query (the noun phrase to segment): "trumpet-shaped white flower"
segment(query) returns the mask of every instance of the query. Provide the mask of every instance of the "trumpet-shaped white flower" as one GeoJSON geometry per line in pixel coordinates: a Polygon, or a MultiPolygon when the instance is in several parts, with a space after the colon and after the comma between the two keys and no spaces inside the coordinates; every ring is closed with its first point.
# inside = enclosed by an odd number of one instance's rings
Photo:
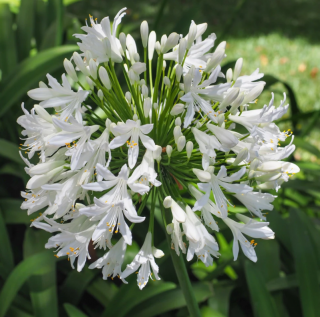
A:
{"type": "Polygon", "coordinates": [[[113,131],[118,134],[111,142],[109,146],[111,150],[119,147],[123,145],[127,142],[128,148],[128,163],[130,168],[133,168],[136,164],[139,153],[139,138],[143,145],[148,149],[152,151],[157,150],[154,141],[149,137],[145,135],[150,133],[153,128],[153,124],[147,124],[141,126],[140,120],[135,121],[131,120],[127,120],[125,124],[118,125],[113,127],[113,131]],[[130,139],[130,141],[126,140],[130,139]]]}
{"type": "Polygon", "coordinates": [[[54,78],[47,73],[48,83],[51,88],[45,87],[37,88],[29,91],[28,93],[29,97],[35,100],[41,101],[39,105],[45,108],[54,108],[61,113],[61,121],[67,121],[73,115],[80,124],[82,121],[82,104],[86,99],[90,91],[81,90],[81,89],[77,92],[73,91],[69,82],[64,73],[62,76],[62,85],[54,78]]]}
{"type": "Polygon", "coordinates": [[[207,170],[207,174],[210,179],[207,183],[199,183],[198,185],[199,189],[205,192],[205,195],[198,200],[195,204],[193,210],[201,210],[208,202],[211,191],[212,191],[215,201],[217,207],[221,213],[223,218],[227,217],[227,209],[228,201],[221,189],[220,186],[226,190],[231,193],[247,193],[253,190],[251,187],[245,184],[232,184],[233,181],[239,180],[243,176],[246,171],[246,167],[242,167],[239,171],[235,173],[230,176],[227,176],[227,169],[222,165],[217,175],[214,174],[214,168],[210,166],[207,170]]]}
{"type": "Polygon", "coordinates": [[[69,122],[64,122],[56,118],[53,118],[53,122],[56,126],[62,130],[50,139],[50,144],[56,146],[61,146],[65,145],[70,149],[66,153],[67,156],[71,156],[71,162],[70,166],[72,170],[78,169],[82,167],[79,163],[81,155],[84,151],[93,152],[93,148],[89,142],[87,142],[91,135],[93,133],[99,129],[99,126],[96,125],[92,126],[84,126],[76,121],[73,117],[70,117],[69,122]],[[78,140],[77,142],[71,143],[76,140],[78,140]]]}
{"type": "Polygon", "coordinates": [[[46,156],[50,156],[59,148],[56,146],[50,145],[48,141],[59,131],[57,127],[52,123],[52,119],[50,115],[44,110],[39,114],[35,114],[39,108],[32,109],[30,114],[24,107],[24,105],[22,102],[22,108],[24,115],[19,117],[17,121],[25,130],[22,131],[22,135],[26,138],[24,144],[21,144],[28,153],[28,158],[30,159],[34,156],[35,152],[40,152],[40,157],[42,162],[45,162],[46,156]]]}
{"type": "Polygon", "coordinates": [[[158,188],[161,184],[156,178],[157,178],[157,174],[154,168],[154,161],[153,154],[151,150],[148,149],[143,157],[142,162],[139,166],[137,166],[128,180],[128,183],[130,187],[133,191],[136,191],[135,188],[138,184],[143,184],[147,186],[148,186],[148,192],[150,188],[149,186],[149,182],[150,183],[158,188]]]}
{"type": "Polygon", "coordinates": [[[160,280],[159,275],[158,277],[159,268],[154,259],[151,242],[152,242],[152,236],[151,232],[148,232],[145,239],[144,243],[139,252],[135,257],[131,264],[127,265],[127,267],[119,277],[125,282],[125,278],[136,271],[140,267],[139,271],[137,275],[137,279],[138,285],[141,291],[145,287],[148,281],[152,274],[151,272],[151,268],[154,275],[157,280],[160,280]]]}
{"type": "Polygon", "coordinates": [[[203,225],[200,220],[194,213],[189,206],[186,207],[187,219],[183,225],[184,231],[189,241],[189,247],[187,251],[187,260],[190,261],[194,256],[195,253],[199,259],[207,266],[212,265],[213,261],[212,256],[217,257],[220,255],[218,251],[219,249],[218,245],[213,236],[209,234],[205,227],[203,225]]]}
{"type": "Polygon", "coordinates": [[[67,256],[73,269],[74,267],[74,261],[78,258],[77,267],[77,271],[80,272],[83,268],[88,257],[90,260],[90,256],[88,248],[91,238],[92,233],[95,227],[95,224],[91,223],[86,217],[82,216],[73,220],[70,224],[58,224],[50,219],[45,217],[44,220],[48,223],[47,226],[43,226],[42,223],[36,222],[32,222],[35,227],[41,228],[49,232],[61,231],[61,232],[50,238],[45,246],[47,248],[57,248],[57,252],[56,257],[67,256]]]}
{"type": "Polygon", "coordinates": [[[240,214],[235,214],[239,219],[244,222],[244,224],[238,223],[229,218],[222,219],[228,225],[232,232],[234,237],[233,249],[234,259],[235,260],[237,259],[239,251],[239,243],[244,253],[251,261],[256,262],[257,258],[254,247],[258,244],[253,240],[249,241],[243,234],[250,236],[254,238],[269,239],[274,239],[274,232],[268,227],[269,223],[267,222],[259,222],[240,214]]]}
{"type": "Polygon", "coordinates": [[[89,266],[89,269],[100,268],[102,268],[103,279],[107,281],[108,277],[114,278],[121,275],[121,267],[123,262],[127,244],[126,244],[124,239],[122,237],[105,255],[97,260],[89,266]]]}
{"type": "MultiPolygon", "coordinates": [[[[209,102],[202,97],[201,94],[206,95],[209,93],[212,93],[212,86],[208,86],[212,83],[216,82],[218,76],[221,68],[217,67],[211,74],[209,78],[200,84],[202,76],[200,72],[197,69],[191,68],[188,74],[184,78],[184,84],[183,89],[186,94],[179,99],[187,103],[187,110],[184,121],[184,128],[187,128],[191,123],[194,118],[195,112],[200,110],[212,120],[212,121],[217,122],[217,112],[215,112],[209,102]]],[[[215,86],[215,93],[218,97],[219,100],[223,100],[223,94],[230,86],[230,84],[220,84],[215,86]]]]}
{"type": "Polygon", "coordinates": [[[126,14],[125,12],[126,8],[122,8],[117,14],[114,19],[112,27],[110,21],[109,17],[103,18],[100,23],[97,23],[91,15],[90,18],[91,27],[87,26],[82,27],[83,32],[84,30],[88,34],[75,34],[74,36],[82,41],[78,43],[80,50],[84,53],[88,51],[91,53],[92,57],[96,59],[100,63],[106,62],[110,59],[114,62],[118,63],[122,62],[122,59],[120,51],[121,47],[120,41],[116,37],[117,28],[121,22],[122,17],[126,14]]]}

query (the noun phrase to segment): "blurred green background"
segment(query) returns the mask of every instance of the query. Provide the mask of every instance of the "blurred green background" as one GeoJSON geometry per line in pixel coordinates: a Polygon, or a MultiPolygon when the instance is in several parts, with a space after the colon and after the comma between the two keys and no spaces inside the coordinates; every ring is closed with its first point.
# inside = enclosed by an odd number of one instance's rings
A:
{"type": "MultiPolygon", "coordinates": [[[[269,317],[273,316],[314,317],[320,316],[320,233],[319,229],[320,183],[320,117],[320,0],[270,0],[266,1],[242,0],[211,1],[207,0],[118,1],[36,0],[0,0],[0,178],[0,317],[113,316],[137,316],[141,317],[162,316],[189,316],[183,296],[178,284],[161,224],[157,224],[156,245],[167,254],[159,260],[161,282],[150,281],[144,291],[139,291],[133,276],[129,285],[124,285],[118,280],[103,281],[100,271],[84,269],[81,273],[72,270],[66,259],[55,259],[52,252],[43,248],[49,234],[29,227],[31,216],[20,210],[20,194],[28,178],[24,171],[24,165],[18,154],[20,131],[15,119],[22,114],[20,106],[24,100],[27,110],[34,106],[25,93],[44,79],[47,72],[58,78],[63,71],[62,64],[64,57],[69,58],[77,46],[73,34],[78,33],[89,13],[100,19],[108,15],[112,18],[124,6],[129,7],[120,29],[139,39],[140,22],[147,19],[150,30],[155,30],[159,36],[173,32],[187,34],[191,19],[198,23],[208,22],[208,33],[215,32],[219,41],[228,40],[224,70],[232,66],[238,57],[244,57],[243,73],[252,73],[258,66],[265,75],[266,88],[258,103],[259,107],[268,102],[272,90],[279,105],[284,90],[287,94],[292,109],[278,124],[285,129],[291,128],[294,132],[297,149],[291,158],[302,170],[278,192],[274,210],[267,215],[271,227],[276,233],[275,241],[259,241],[257,248],[258,260],[256,264],[249,262],[242,254],[237,262],[233,262],[231,233],[223,227],[216,237],[220,245],[222,257],[210,268],[194,261],[186,264],[203,317],[269,317]]],[[[138,250],[144,237],[136,231],[136,242],[128,250],[125,262],[130,261],[138,250]]],[[[245,208],[235,207],[234,212],[246,212],[245,208]]]]}

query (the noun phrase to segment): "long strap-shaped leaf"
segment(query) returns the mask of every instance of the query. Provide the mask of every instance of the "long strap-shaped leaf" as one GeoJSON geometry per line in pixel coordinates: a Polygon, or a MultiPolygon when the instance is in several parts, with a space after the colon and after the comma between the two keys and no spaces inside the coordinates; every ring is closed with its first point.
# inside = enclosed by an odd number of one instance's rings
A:
{"type": "Polygon", "coordinates": [[[17,293],[21,287],[31,275],[32,275],[39,269],[43,269],[44,266],[51,265],[51,261],[55,261],[55,259],[50,252],[43,252],[34,255],[26,259],[19,264],[11,273],[5,283],[0,294],[0,317],[7,316],[6,313],[17,293]]]}
{"type": "Polygon", "coordinates": [[[52,72],[62,67],[64,57],[68,57],[79,48],[74,45],[67,45],[46,50],[36,55],[25,60],[16,67],[9,76],[4,79],[4,83],[1,87],[0,100],[1,100],[0,117],[1,117],[9,110],[12,105],[25,95],[26,91],[36,86],[41,79],[43,79],[44,74],[52,72]]]}

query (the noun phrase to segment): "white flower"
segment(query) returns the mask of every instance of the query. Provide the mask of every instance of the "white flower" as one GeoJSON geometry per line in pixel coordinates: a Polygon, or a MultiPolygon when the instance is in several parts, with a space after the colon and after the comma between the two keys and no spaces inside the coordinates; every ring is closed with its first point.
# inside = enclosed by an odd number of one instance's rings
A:
{"type": "Polygon", "coordinates": [[[90,51],[92,57],[98,61],[99,63],[108,62],[109,58],[114,62],[118,63],[122,62],[122,59],[120,51],[121,46],[119,41],[116,37],[117,28],[121,22],[122,17],[127,13],[123,12],[127,9],[123,7],[117,14],[114,19],[112,27],[108,16],[101,20],[100,24],[95,21],[91,15],[90,18],[91,27],[87,26],[82,27],[82,30],[89,34],[75,34],[74,36],[83,42],[77,43],[79,47],[82,52],[90,51]]]}
{"type": "Polygon", "coordinates": [[[234,195],[239,201],[243,203],[248,210],[253,213],[261,219],[266,220],[266,217],[260,212],[263,210],[269,210],[269,211],[273,210],[273,205],[271,204],[274,200],[277,197],[267,193],[253,192],[249,192],[245,194],[236,194],[234,195]]]}
{"type": "Polygon", "coordinates": [[[180,227],[180,223],[173,217],[172,223],[170,224],[168,224],[166,229],[168,234],[172,235],[171,236],[172,245],[171,248],[175,250],[178,256],[180,255],[180,251],[179,250],[180,248],[183,253],[186,253],[186,248],[185,244],[182,239],[183,235],[180,227]]]}
{"type": "Polygon", "coordinates": [[[194,117],[196,111],[202,110],[204,114],[208,116],[212,121],[217,122],[217,113],[213,111],[210,103],[201,97],[201,94],[206,95],[212,92],[212,87],[215,88],[215,94],[221,95],[220,100],[223,101],[223,94],[230,86],[230,84],[222,84],[214,86],[208,86],[212,83],[216,82],[218,76],[220,72],[220,67],[217,67],[211,74],[208,80],[203,81],[200,85],[202,75],[198,70],[191,68],[188,74],[184,78],[184,84],[183,89],[186,94],[179,99],[187,103],[187,110],[184,121],[184,128],[188,127],[191,123],[194,117]]]}
{"type": "MultiPolygon", "coordinates": [[[[220,218],[222,217],[221,213],[215,204],[209,199],[206,205],[203,206],[201,210],[201,215],[206,225],[210,228],[215,231],[219,231],[219,228],[217,224],[212,215],[214,215],[220,218]]],[[[200,200],[200,199],[203,195],[202,193],[193,186],[189,184],[188,188],[192,195],[193,195],[195,199],[200,200]]]]}
{"type": "Polygon", "coordinates": [[[257,261],[257,257],[254,249],[257,244],[252,240],[249,242],[247,238],[243,234],[250,236],[254,238],[270,239],[274,239],[274,232],[268,227],[269,223],[267,222],[259,222],[240,214],[236,214],[239,220],[243,221],[245,224],[238,223],[233,220],[229,218],[223,219],[225,223],[229,226],[233,234],[234,238],[233,248],[234,260],[236,260],[238,256],[239,250],[239,243],[244,253],[251,261],[255,262],[257,261]]]}
{"type": "Polygon", "coordinates": [[[148,232],[143,245],[139,252],[135,257],[133,261],[127,267],[119,277],[125,282],[126,282],[124,279],[131,274],[138,270],[139,266],[140,267],[139,271],[137,275],[137,280],[140,291],[144,288],[152,274],[151,271],[151,267],[156,280],[160,280],[158,273],[159,269],[154,259],[151,242],[152,242],[152,236],[151,232],[148,232]]]}
{"type": "Polygon", "coordinates": [[[50,225],[46,226],[43,226],[42,223],[37,222],[33,222],[34,226],[45,230],[51,232],[60,231],[61,233],[57,234],[50,238],[45,246],[47,248],[58,248],[57,257],[65,256],[67,255],[70,261],[72,268],[74,268],[74,262],[76,258],[78,258],[77,267],[77,271],[80,272],[83,268],[86,262],[86,258],[90,258],[88,248],[91,238],[92,233],[95,227],[95,224],[92,224],[86,217],[82,216],[73,220],[73,221],[67,224],[59,224],[52,220],[48,218],[44,217],[44,220],[50,225]]]}
{"type": "Polygon", "coordinates": [[[62,76],[62,85],[54,78],[51,75],[47,74],[48,81],[50,88],[37,88],[29,91],[28,93],[29,97],[35,100],[41,101],[40,106],[47,108],[54,107],[56,111],[61,112],[61,121],[67,121],[73,115],[80,124],[82,121],[82,114],[83,112],[81,107],[83,102],[87,97],[90,91],[85,91],[80,89],[77,93],[73,91],[69,82],[64,73],[62,76]]]}
{"type": "Polygon", "coordinates": [[[25,114],[17,119],[17,123],[21,125],[25,130],[22,131],[22,135],[26,137],[23,145],[28,153],[28,158],[30,159],[34,156],[35,152],[40,152],[40,157],[42,162],[45,162],[47,156],[51,156],[58,148],[58,146],[49,145],[48,140],[53,136],[59,131],[57,127],[53,125],[51,116],[44,110],[37,115],[35,114],[39,108],[32,109],[30,114],[24,107],[24,105],[22,102],[22,109],[25,114]],[[43,114],[44,111],[47,114],[43,114]]]}
{"type": "Polygon", "coordinates": [[[215,176],[213,167],[209,167],[207,171],[209,177],[211,177],[210,181],[206,183],[199,183],[198,185],[199,189],[207,193],[197,201],[194,206],[193,211],[201,210],[208,202],[211,190],[213,194],[217,208],[219,209],[221,213],[223,218],[227,217],[227,209],[228,201],[221,189],[220,186],[226,190],[231,193],[246,193],[252,191],[252,188],[247,185],[243,184],[232,184],[231,182],[238,180],[243,176],[246,171],[246,167],[242,167],[239,171],[235,173],[230,176],[227,176],[227,170],[225,166],[221,166],[219,173],[215,176]]]}
{"type": "MultiPolygon", "coordinates": [[[[197,26],[192,20],[191,24],[190,29],[194,28],[194,32],[193,37],[190,33],[185,37],[189,44],[189,39],[193,45],[189,49],[187,56],[183,65],[183,70],[184,74],[187,73],[190,67],[194,66],[198,69],[206,69],[206,59],[205,55],[214,45],[216,36],[213,32],[208,38],[202,41],[201,36],[206,30],[207,26],[206,22],[197,26]],[[195,44],[192,43],[196,40],[195,44]]],[[[177,45],[172,52],[164,54],[163,58],[166,60],[173,60],[178,62],[179,58],[179,45],[177,45]]]]}
{"type": "Polygon", "coordinates": [[[132,174],[128,180],[128,184],[132,190],[136,192],[137,191],[135,187],[139,184],[143,184],[147,186],[148,186],[148,190],[146,191],[149,191],[150,187],[149,187],[149,183],[157,187],[161,185],[161,181],[160,183],[157,179],[156,180],[157,174],[154,168],[154,161],[153,154],[151,150],[147,149],[145,154],[140,165],[136,167],[132,174]]]}
{"type": "Polygon", "coordinates": [[[134,121],[128,119],[125,124],[118,125],[113,127],[113,131],[118,134],[111,142],[109,146],[111,150],[124,145],[126,141],[128,145],[128,163],[130,168],[133,168],[136,164],[139,153],[139,140],[140,138],[142,143],[148,150],[157,150],[154,141],[149,137],[144,134],[150,133],[153,127],[153,124],[147,124],[141,126],[140,120],[134,121]],[[127,141],[129,139],[130,137],[130,141],[127,141]]]}
{"type": "Polygon", "coordinates": [[[126,244],[124,239],[122,237],[105,255],[97,260],[89,266],[89,269],[100,268],[102,268],[103,279],[107,281],[108,277],[115,278],[116,276],[120,276],[121,272],[121,267],[123,262],[127,244],[126,244]]]}
{"type": "Polygon", "coordinates": [[[72,170],[78,169],[82,167],[79,163],[80,161],[81,154],[85,151],[93,152],[93,148],[89,142],[87,142],[93,133],[99,129],[99,125],[89,126],[84,126],[76,121],[73,117],[70,117],[69,122],[64,122],[53,117],[53,122],[56,126],[62,130],[50,139],[49,144],[56,146],[61,146],[66,145],[69,149],[66,153],[67,156],[71,156],[71,162],[70,166],[72,170]],[[78,140],[77,142],[71,143],[76,140],[78,140]]]}
{"type": "Polygon", "coordinates": [[[186,218],[186,215],[184,211],[171,197],[172,196],[168,196],[164,199],[163,204],[165,208],[171,208],[172,214],[174,219],[179,222],[181,223],[185,222],[186,218]]]}
{"type": "Polygon", "coordinates": [[[212,256],[217,257],[220,255],[218,251],[219,249],[218,245],[213,236],[209,234],[205,227],[203,225],[200,220],[194,213],[189,206],[186,207],[187,219],[183,225],[184,231],[189,241],[189,245],[187,253],[187,260],[190,261],[194,256],[195,253],[201,261],[207,266],[212,265],[213,261],[212,256]]]}

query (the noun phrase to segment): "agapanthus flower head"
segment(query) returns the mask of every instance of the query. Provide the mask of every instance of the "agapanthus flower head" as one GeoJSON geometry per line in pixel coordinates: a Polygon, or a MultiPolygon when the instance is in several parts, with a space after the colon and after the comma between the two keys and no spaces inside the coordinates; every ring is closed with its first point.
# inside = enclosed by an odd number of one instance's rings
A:
{"type": "Polygon", "coordinates": [[[195,257],[209,267],[219,255],[219,246],[214,237],[214,231],[219,232],[218,220],[230,228],[234,237],[233,250],[235,261],[239,253],[239,244],[245,256],[254,262],[258,260],[255,251],[257,243],[249,238],[273,239],[275,234],[268,226],[266,210],[271,212],[276,196],[264,191],[278,188],[300,169],[294,164],[283,160],[289,157],[295,149],[291,130],[281,132],[275,122],[289,110],[284,97],[277,108],[273,93],[270,103],[258,109],[254,106],[265,85],[258,68],[250,75],[242,75],[243,58],[239,58],[234,67],[223,74],[221,64],[226,56],[226,41],[218,42],[215,34],[204,35],[207,23],[197,24],[192,20],[187,34],[179,35],[174,32],[160,37],[143,21],[140,28],[142,44],[141,51],[132,35],[116,32],[126,12],[125,7],[116,15],[112,25],[108,16],[99,22],[90,15],[90,22],[83,27],[84,34],[76,34],[80,51],[74,53],[71,59],[63,62],[66,74],[62,74],[61,83],[47,73],[48,84],[40,82],[39,87],[28,92],[29,97],[38,102],[29,112],[22,103],[23,114],[17,121],[23,128],[20,154],[27,166],[24,170],[31,176],[22,195],[25,200],[20,207],[30,213],[41,212],[40,216],[33,219],[32,226],[53,233],[45,248],[56,248],[56,256],[69,258],[72,268],[77,258],[77,270],[81,271],[90,255],[90,244],[105,254],[88,267],[102,269],[104,279],[119,277],[123,282],[129,274],[136,272],[139,289],[146,286],[150,278],[160,279],[161,271],[156,263],[156,258],[163,256],[163,252],[154,246],[154,224],[155,206],[159,206],[167,233],[171,238],[171,247],[178,256],[185,256],[189,262],[195,257]],[[135,238],[135,230],[145,233],[144,243],[132,262],[123,270],[123,264],[127,247],[135,238]],[[229,207],[239,203],[246,207],[250,217],[233,213],[229,207]],[[292,140],[282,145],[288,137],[292,140]],[[34,158],[37,152],[39,161],[34,158]]]}

